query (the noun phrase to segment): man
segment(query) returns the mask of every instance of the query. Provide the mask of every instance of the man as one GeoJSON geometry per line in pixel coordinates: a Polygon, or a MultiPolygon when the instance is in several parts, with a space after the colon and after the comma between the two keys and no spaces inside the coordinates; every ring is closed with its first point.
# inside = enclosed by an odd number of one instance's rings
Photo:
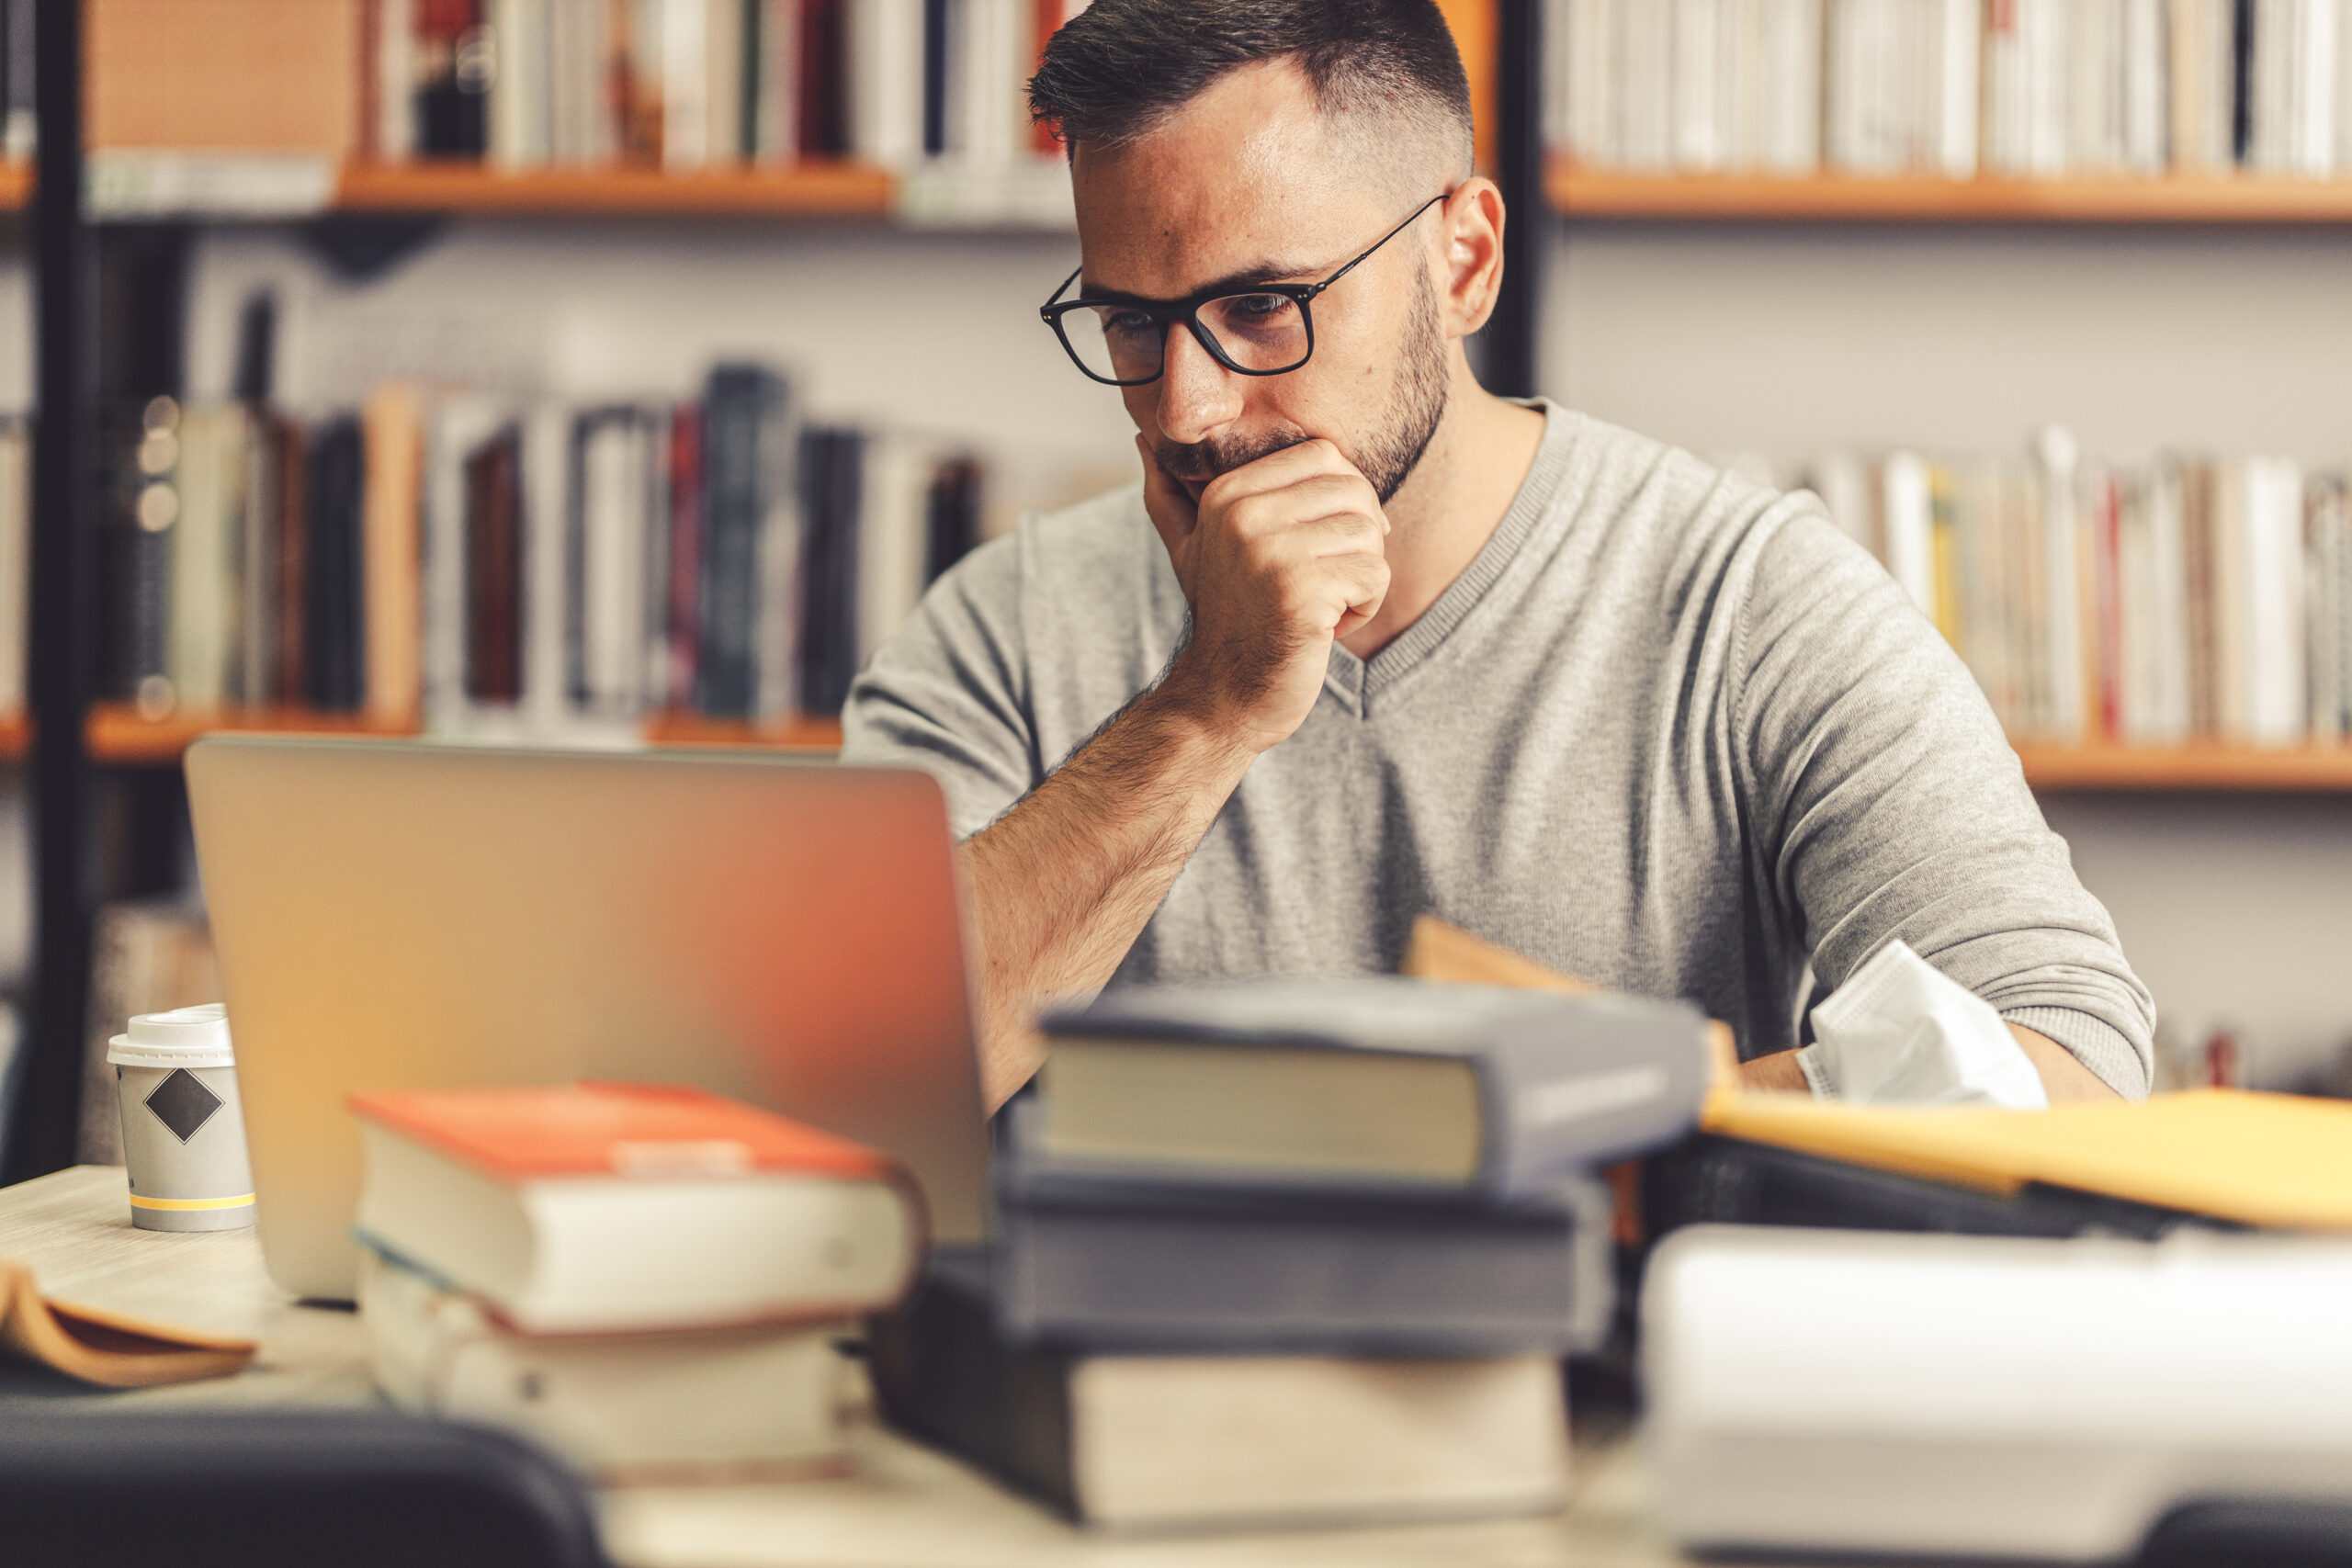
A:
{"type": "Polygon", "coordinates": [[[1049,43],[1031,100],[1070,145],[1082,265],[1045,312],[1079,369],[1117,389],[1135,425],[1141,484],[1024,525],[959,565],[857,682],[844,723],[849,761],[919,762],[941,778],[960,835],[979,953],[983,1079],[996,1104],[1039,1065],[1028,1021],[1038,1002],[1129,980],[1394,970],[1414,917],[1430,911],[1556,968],[1629,991],[1689,998],[1734,1027],[1754,1086],[1804,1088],[1792,1058],[1805,965],[1830,988],[1894,937],[1996,1007],[2058,1100],[2146,1092],[2153,1010],[1960,660],[1810,495],[1773,495],[1673,450],[1559,409],[1486,394],[1464,354],[1502,286],[1500,194],[1472,171],[1468,93],[1450,36],[1430,0],[1098,0],[1049,43]]]}

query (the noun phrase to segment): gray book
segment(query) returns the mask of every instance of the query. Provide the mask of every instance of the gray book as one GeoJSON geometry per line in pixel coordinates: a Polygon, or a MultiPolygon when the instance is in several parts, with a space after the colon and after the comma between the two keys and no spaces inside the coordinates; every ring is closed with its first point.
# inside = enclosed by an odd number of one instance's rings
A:
{"type": "Polygon", "coordinates": [[[1577,1178],[1529,1201],[1498,1206],[1455,1197],[1393,1197],[1216,1188],[1160,1181],[1152,1168],[1060,1162],[1022,1147],[1035,1106],[1016,1104],[997,1168],[1000,1217],[993,1278],[999,1330],[1009,1343],[1099,1351],[1476,1356],[1590,1351],[1605,1337],[1614,1303],[1610,1193],[1596,1180],[1577,1178]]]}
{"type": "Polygon", "coordinates": [[[1057,1157],[1156,1166],[1164,1179],[1309,1190],[1474,1194],[1494,1201],[1537,1200],[1566,1179],[1672,1141],[1692,1126],[1711,1077],[1705,1019],[1691,1006],[1611,994],[1564,995],[1370,976],[1355,978],[1196,983],[1111,989],[1088,1007],[1047,1018],[1048,1058],[1039,1080],[1041,1150],[1057,1157]]]}

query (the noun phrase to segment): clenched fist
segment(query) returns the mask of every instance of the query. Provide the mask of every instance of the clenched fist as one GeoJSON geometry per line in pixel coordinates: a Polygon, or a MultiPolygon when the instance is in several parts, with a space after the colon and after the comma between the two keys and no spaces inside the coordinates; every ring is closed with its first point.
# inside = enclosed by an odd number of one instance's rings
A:
{"type": "Polygon", "coordinates": [[[1137,437],[1145,472],[1145,502],[1193,612],[1193,636],[1160,687],[1240,744],[1261,752],[1286,739],[1307,716],[1323,684],[1332,643],[1373,620],[1390,584],[1384,541],[1390,527],[1373,487],[1330,441],[1316,438],[1274,452],[1210,479],[1196,501],[1156,462],[1148,444],[1137,437]]]}

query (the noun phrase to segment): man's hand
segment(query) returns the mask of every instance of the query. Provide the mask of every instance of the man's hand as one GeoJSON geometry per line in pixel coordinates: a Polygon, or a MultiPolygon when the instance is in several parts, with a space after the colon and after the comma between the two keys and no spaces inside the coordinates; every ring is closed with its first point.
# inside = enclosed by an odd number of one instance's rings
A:
{"type": "Polygon", "coordinates": [[[1254,754],[1276,746],[1303,724],[1321,688],[1333,643],[1376,615],[1390,583],[1384,550],[1389,525],[1373,488],[1329,440],[1304,441],[1224,473],[1206,484],[1198,502],[1156,462],[1148,441],[1136,438],[1145,467],[1145,502],[1193,612],[1192,637],[1160,689],[1254,754]]]}

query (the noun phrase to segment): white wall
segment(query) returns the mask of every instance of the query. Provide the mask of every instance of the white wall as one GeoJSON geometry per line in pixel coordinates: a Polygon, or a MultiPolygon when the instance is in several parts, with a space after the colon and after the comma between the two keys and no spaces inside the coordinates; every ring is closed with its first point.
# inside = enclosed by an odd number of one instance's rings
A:
{"type": "MultiPolygon", "coordinates": [[[[2016,447],[2037,423],[2064,422],[2094,454],[2132,458],[2167,445],[2280,452],[2312,461],[2352,460],[2352,234],[2343,231],[2109,231],[1557,225],[1544,337],[1549,389],[1582,410],[1702,451],[1755,452],[1785,464],[1838,443],[1983,451],[2016,447]]],[[[2156,995],[2165,1032],[2193,1042],[2219,1024],[2235,1028],[2258,1079],[2284,1080],[2352,1041],[2352,798],[2074,795],[2048,798],[2046,815],[2072,844],[2079,874],[2113,911],[2128,954],[2156,995]]]]}

